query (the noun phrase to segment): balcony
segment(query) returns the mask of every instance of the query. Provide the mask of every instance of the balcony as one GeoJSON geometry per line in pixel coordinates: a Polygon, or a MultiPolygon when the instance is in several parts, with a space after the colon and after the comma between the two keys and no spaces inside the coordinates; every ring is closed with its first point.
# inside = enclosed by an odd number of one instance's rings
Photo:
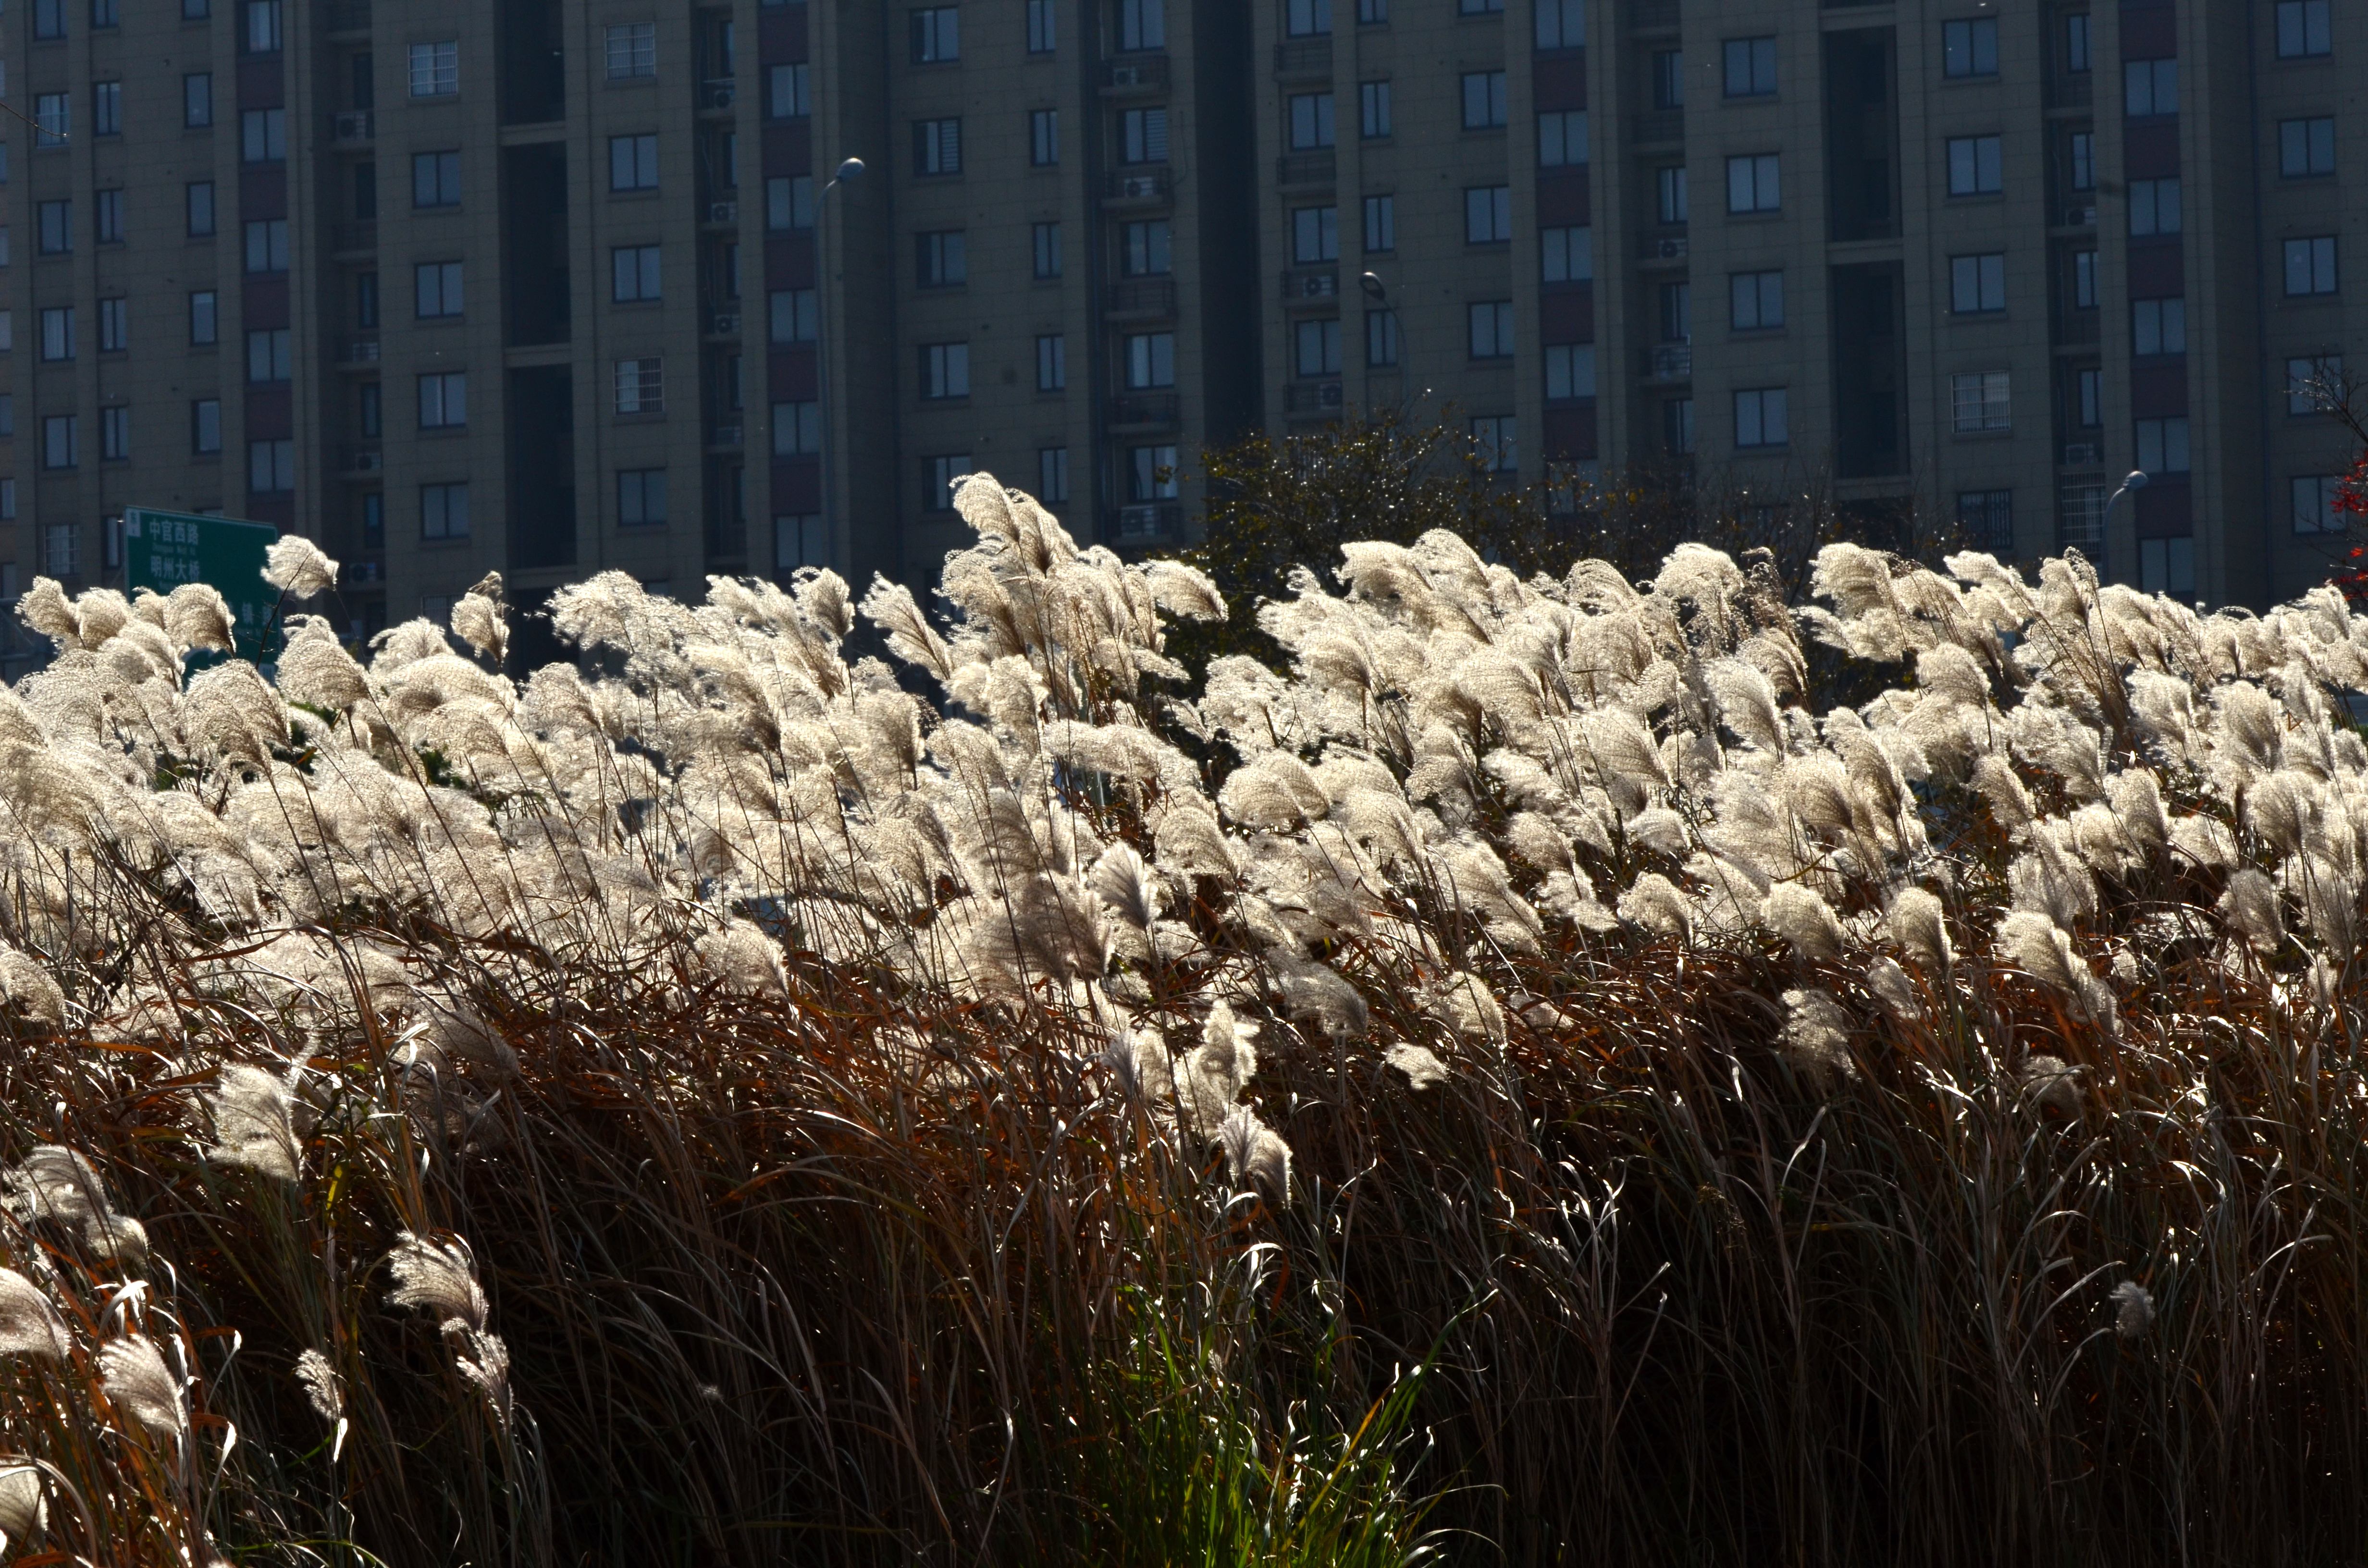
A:
{"type": "Polygon", "coordinates": [[[1638,149],[1682,146],[1684,139],[1684,114],[1682,109],[1659,109],[1636,114],[1632,119],[1632,138],[1638,149]]]}
{"type": "Polygon", "coordinates": [[[337,148],[355,149],[369,146],[374,141],[374,115],[370,109],[341,111],[333,118],[333,142],[337,148]]]}
{"type": "Polygon", "coordinates": [[[1281,296],[1286,304],[1328,303],[1337,300],[1339,293],[1339,269],[1337,264],[1289,267],[1281,276],[1281,296]]]}
{"type": "Polygon", "coordinates": [[[1336,379],[1288,382],[1285,389],[1285,412],[1293,415],[1338,415],[1344,406],[1343,382],[1336,379]]]}
{"type": "Polygon", "coordinates": [[[1160,278],[1124,280],[1110,287],[1105,301],[1105,315],[1113,319],[1135,319],[1174,317],[1177,312],[1178,290],[1174,279],[1160,278]]]}
{"type": "Polygon", "coordinates": [[[371,6],[365,0],[341,0],[324,6],[321,14],[323,32],[331,35],[367,35],[373,26],[371,6]]]}
{"type": "Polygon", "coordinates": [[[1119,394],[1112,399],[1110,412],[1110,426],[1113,433],[1145,433],[1176,428],[1180,422],[1180,398],[1174,392],[1138,392],[1119,394]]]}
{"type": "Polygon", "coordinates": [[[1688,233],[1681,230],[1647,235],[1639,254],[1639,262],[1646,266],[1682,265],[1688,260],[1690,248],[1688,233]]]}
{"type": "Polygon", "coordinates": [[[1283,154],[1277,160],[1277,182],[1283,187],[1326,186],[1334,184],[1337,177],[1337,159],[1334,152],[1327,150],[1283,154]]]}
{"type": "Polygon", "coordinates": [[[724,111],[734,108],[736,97],[736,83],[732,77],[708,79],[700,84],[699,102],[701,111],[724,111]]]}
{"type": "Polygon", "coordinates": [[[1277,46],[1275,53],[1275,75],[1282,80],[1329,80],[1333,73],[1332,40],[1328,37],[1288,40],[1277,46]]]}
{"type": "Polygon", "coordinates": [[[1164,91],[1168,87],[1170,80],[1170,60],[1166,53],[1132,53],[1104,62],[1100,89],[1104,97],[1122,97],[1164,91]]]}
{"type": "Polygon", "coordinates": [[[347,338],[339,342],[336,353],[336,362],[340,366],[355,368],[372,367],[379,363],[381,356],[380,340],[375,335],[347,338]]]}
{"type": "Polygon", "coordinates": [[[1120,541],[1142,542],[1177,538],[1180,532],[1182,515],[1180,504],[1168,502],[1128,505],[1118,508],[1115,531],[1120,541]]]}
{"type": "Polygon", "coordinates": [[[382,474],[384,466],[381,449],[375,447],[352,447],[340,449],[336,469],[340,477],[349,479],[370,479],[382,474]]]}
{"type": "Polygon", "coordinates": [[[377,224],[375,221],[365,221],[336,225],[333,231],[333,249],[338,256],[358,257],[375,253],[378,244],[377,224]]]}
{"type": "Polygon", "coordinates": [[[1104,203],[1107,208],[1145,207],[1167,203],[1172,198],[1172,173],[1166,165],[1156,165],[1113,170],[1107,176],[1104,203]]]}
{"type": "Polygon", "coordinates": [[[1645,377],[1648,381],[1666,383],[1689,381],[1691,374],[1691,352],[1690,343],[1659,344],[1648,349],[1645,356],[1645,377]]]}

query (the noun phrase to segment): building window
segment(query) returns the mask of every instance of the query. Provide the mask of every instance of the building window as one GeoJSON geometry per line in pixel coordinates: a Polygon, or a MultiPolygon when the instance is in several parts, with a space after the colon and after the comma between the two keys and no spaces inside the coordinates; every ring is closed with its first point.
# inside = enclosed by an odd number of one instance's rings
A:
{"type": "Polygon", "coordinates": [[[1650,56],[1650,71],[1653,108],[1665,111],[1681,108],[1684,104],[1684,66],[1681,51],[1656,51],[1650,56]]]}
{"type": "Polygon", "coordinates": [[[1975,434],[2011,429],[2010,376],[2006,371],[1959,373],[1950,378],[1953,429],[1958,434],[1975,434]]]}
{"type": "Polygon", "coordinates": [[[1481,359],[1511,358],[1516,350],[1513,306],[1510,301],[1472,302],[1467,307],[1468,347],[1471,358],[1481,359]]]}
{"type": "Polygon", "coordinates": [[[1782,270],[1764,270],[1730,275],[1731,328],[1736,331],[1764,331],[1783,327],[1785,320],[1784,310],[1783,274],[1782,270]]]}
{"type": "Polygon", "coordinates": [[[1948,139],[1946,145],[1948,166],[1949,194],[1953,197],[1996,194],[2002,191],[2002,139],[1997,135],[1948,139]]]}
{"type": "Polygon", "coordinates": [[[2338,289],[2337,240],[2331,235],[2283,241],[2284,292],[2288,298],[2332,295],[2338,289]]]}
{"type": "Polygon", "coordinates": [[[1360,136],[1369,141],[1386,138],[1393,135],[1392,85],[1385,79],[1360,83],[1360,136]]]}
{"type": "Polygon", "coordinates": [[[221,403],[216,399],[202,399],[192,402],[190,426],[192,454],[200,456],[218,455],[222,449],[221,403]]]}
{"type": "Polygon", "coordinates": [[[2190,422],[2185,416],[2156,419],[2142,419],[2135,422],[2137,466],[2151,475],[2185,473],[2191,471],[2190,422]]]}
{"type": "Polygon", "coordinates": [[[33,32],[36,40],[62,39],[66,36],[66,6],[63,0],[33,0],[33,32]]]}
{"type": "MultiPolygon", "coordinates": [[[[208,237],[216,233],[215,187],[211,180],[189,183],[185,188],[185,229],[189,237],[208,237]]],[[[44,222],[42,238],[46,249],[47,225],[44,222]]],[[[42,217],[48,217],[45,204],[42,217]]]]}
{"type": "Polygon", "coordinates": [[[94,193],[94,211],[96,240],[98,244],[122,244],[126,238],[126,219],[125,192],[120,188],[99,189],[94,193]]]}
{"type": "Polygon", "coordinates": [[[0,223],[0,268],[6,268],[11,263],[11,230],[9,224],[0,223]]]}
{"type": "Polygon", "coordinates": [[[130,459],[130,436],[131,415],[128,406],[113,406],[101,409],[102,461],[121,461],[130,459]]]}
{"type": "Polygon", "coordinates": [[[102,353],[127,352],[129,347],[129,301],[127,297],[103,298],[97,301],[100,334],[99,348],[102,353]]]}
{"type": "Polygon", "coordinates": [[[2078,193],[2091,192],[2095,187],[2095,138],[2092,132],[2075,132],[2069,135],[2067,142],[2068,179],[2071,189],[2078,193]]]}
{"type": "Polygon", "coordinates": [[[616,474],[618,519],[621,527],[662,527],[666,521],[666,469],[661,468],[618,471],[616,474]]]}
{"type": "Polygon", "coordinates": [[[1060,160],[1058,113],[1057,109],[1036,109],[1030,112],[1030,159],[1031,166],[1042,167],[1056,166],[1060,160]]]}
{"type": "Polygon", "coordinates": [[[1509,186],[1466,187],[1465,193],[1466,240],[1468,244],[1506,243],[1511,239],[1511,221],[1509,186]]]}
{"type": "Polygon", "coordinates": [[[1119,46],[1121,51],[1160,50],[1166,47],[1164,21],[1165,0],[1119,0],[1119,46]]]}
{"type": "Polygon", "coordinates": [[[1590,226],[1569,226],[1542,230],[1542,280],[1546,283],[1587,282],[1593,278],[1593,260],[1590,226]]]}
{"type": "Polygon", "coordinates": [[[818,329],[816,291],[812,289],[774,290],[768,295],[769,340],[778,346],[816,341],[818,329]]]}
{"type": "Polygon", "coordinates": [[[767,113],[775,119],[811,117],[809,65],[804,62],[773,65],[768,72],[767,113]]]}
{"type": "Polygon", "coordinates": [[[2174,177],[2151,180],[2134,180],[2129,183],[2130,233],[2134,236],[2178,233],[2181,229],[2182,220],[2180,181],[2174,177]]]}
{"type": "Polygon", "coordinates": [[[1039,448],[1039,475],[1037,498],[1047,506],[1063,504],[1070,500],[1069,453],[1066,447],[1039,448]]]}
{"type": "Polygon", "coordinates": [[[1363,249],[1368,254],[1383,254],[1395,251],[1395,195],[1379,195],[1363,198],[1363,249]]]}
{"type": "Polygon", "coordinates": [[[1943,26],[1944,74],[1951,78],[1992,77],[1999,74],[1998,21],[1993,17],[1945,22],[1943,26]]]}
{"type": "Polygon", "coordinates": [[[1292,213],[1292,261],[1297,264],[1313,264],[1336,261],[1338,257],[1337,207],[1297,208],[1292,213]]]}
{"type": "MultiPolygon", "coordinates": [[[[1152,220],[1126,223],[1122,232],[1122,268],[1126,277],[1168,276],[1172,271],[1172,227],[1168,220],[1152,220]]],[[[1294,249],[1300,231],[1300,215],[1294,212],[1294,249]]]]}
{"type": "Polygon", "coordinates": [[[616,302],[643,302],[662,300],[662,246],[657,244],[612,247],[612,301],[616,302]]]}
{"type": "Polygon", "coordinates": [[[2287,359],[2286,409],[2289,415],[2298,416],[2326,413],[2344,406],[2349,388],[2343,378],[2342,358],[2338,353],[2287,359]]]}
{"type": "Polygon", "coordinates": [[[2003,252],[1952,257],[1952,311],[1960,315],[1997,313],[2006,310],[2005,256],[2003,252]]]}
{"type": "Polygon", "coordinates": [[[2344,515],[2338,505],[2345,480],[2340,475],[2318,475],[2294,478],[2290,487],[2293,532],[2299,534],[2343,533],[2346,528],[2344,515]]]}
{"type": "Polygon", "coordinates": [[[658,186],[657,136],[654,133],[612,136],[609,139],[610,189],[617,192],[656,189],[658,186]]]}
{"type": "Polygon", "coordinates": [[[1975,546],[2000,558],[2011,559],[2015,551],[2011,490],[1962,491],[1958,497],[1958,522],[1964,538],[1975,546]]]}
{"type": "Polygon", "coordinates": [[[1731,214],[1771,212],[1781,210],[1780,159],[1776,153],[1728,157],[1726,161],[1728,210],[1731,214]]]}
{"type": "Polygon", "coordinates": [[[2124,68],[2124,108],[2127,118],[2138,118],[2175,115],[2178,111],[2178,61],[2173,58],[2125,62],[2124,68]]]}
{"type": "Polygon", "coordinates": [[[618,359],[614,366],[614,410],[619,415],[655,414],[664,411],[663,359],[659,358],[618,359]]]}
{"type": "Polygon", "coordinates": [[[241,117],[242,157],[245,163],[281,162],[286,159],[286,113],[283,108],[244,110],[241,117]]]}
{"type": "Polygon", "coordinates": [[[2192,599],[2195,594],[2193,540],[2192,536],[2139,540],[2139,586],[2144,593],[2167,595],[2179,599],[2192,599]]]}
{"type": "Polygon", "coordinates": [[[925,504],[926,509],[934,512],[952,511],[955,486],[973,471],[968,454],[933,456],[925,460],[928,489],[925,504]]]}
{"type": "Polygon", "coordinates": [[[1167,389],[1175,386],[1175,334],[1162,333],[1128,335],[1122,344],[1125,383],[1129,390],[1167,389]]]}
{"type": "Polygon", "coordinates": [[[1177,447],[1171,444],[1129,448],[1126,477],[1128,500],[1136,504],[1177,499],[1179,493],[1179,468],[1177,447]]]}
{"type": "Polygon", "coordinates": [[[1734,393],[1735,445],[1739,449],[1783,446],[1789,443],[1787,388],[1746,389],[1734,393]]]}
{"type": "Polygon", "coordinates": [[[414,208],[427,209],[459,206],[461,200],[461,153],[455,150],[416,153],[413,157],[414,208]]]}
{"type": "Polygon", "coordinates": [[[60,199],[40,202],[37,209],[38,249],[41,255],[64,255],[72,252],[71,200],[60,199]]]}
{"type": "Polygon", "coordinates": [[[76,357],[76,336],[74,307],[45,307],[40,311],[40,358],[46,362],[71,361],[76,357]]]}
{"type": "Polygon", "coordinates": [[[1057,45],[1057,24],[1054,0],[1027,0],[1027,50],[1030,54],[1050,54],[1055,51],[1057,45]]]}
{"type": "Polygon", "coordinates": [[[970,395],[969,347],[967,343],[924,344],[919,349],[920,395],[924,400],[947,400],[965,398],[970,395]]]}
{"type": "Polygon", "coordinates": [[[916,285],[922,288],[946,288],[966,284],[966,237],[963,230],[921,233],[916,235],[916,285]]]}
{"type": "Polygon", "coordinates": [[[1039,392],[1063,392],[1066,388],[1065,335],[1061,334],[1039,335],[1036,338],[1036,385],[1039,392]]]}
{"type": "Polygon", "coordinates": [[[2335,172],[2335,122],[2332,117],[2283,120],[2278,124],[2281,176],[2288,178],[2329,176],[2335,172]]]}
{"type": "Polygon", "coordinates": [[[36,151],[66,146],[71,135],[70,94],[60,93],[36,95],[35,143],[36,151]]]}
{"type": "Polygon", "coordinates": [[[1725,97],[1737,98],[1771,96],[1777,92],[1776,57],[1776,39],[1772,36],[1728,40],[1723,44],[1725,97]]]}
{"type": "Polygon", "coordinates": [[[2085,429],[2099,429],[2103,426],[2102,397],[2103,377],[2101,369],[2095,368],[2081,368],[2075,373],[2075,417],[2078,427],[2085,429]]]}
{"type": "Polygon", "coordinates": [[[1501,15],[1505,8],[1504,0],[1458,0],[1458,15],[1468,16],[1501,15]]]}
{"type": "Polygon", "coordinates": [[[917,64],[950,62],[960,59],[959,9],[954,6],[917,8],[910,14],[911,61],[917,64]]]}
{"type": "Polygon", "coordinates": [[[74,524],[51,524],[46,528],[45,565],[51,576],[73,577],[78,570],[77,529],[74,524]]]}
{"type": "Polygon", "coordinates": [[[186,128],[208,128],[214,122],[211,73],[200,73],[184,75],[184,123],[186,128]]]}
{"type": "Polygon", "coordinates": [[[420,430],[457,428],[464,426],[467,422],[466,378],[464,372],[442,372],[418,376],[417,381],[418,423],[420,430]]]}
{"type": "Polygon", "coordinates": [[[247,52],[256,54],[279,52],[282,46],[282,17],[279,0],[246,0],[245,10],[245,46],[247,52]]]}
{"type": "Polygon", "coordinates": [[[120,81],[103,81],[93,83],[93,134],[98,136],[116,136],[121,134],[121,85],[120,81]]]}
{"type": "Polygon", "coordinates": [[[783,574],[805,568],[822,568],[828,564],[827,545],[819,514],[777,514],[774,518],[776,571],[783,574]]]}
{"type": "Polygon", "coordinates": [[[1167,162],[1168,155],[1168,130],[1167,110],[1162,108],[1124,110],[1121,117],[1120,161],[1128,165],[1157,164],[1167,162]]]}
{"type": "Polygon", "coordinates": [[[2326,56],[2331,53],[2331,27],[2329,0],[2280,0],[2275,8],[2276,43],[2278,57],[2287,59],[2326,56]]]}
{"type": "Polygon", "coordinates": [[[1302,321],[1294,324],[1294,374],[1301,379],[1320,378],[1340,374],[1342,365],[1340,322],[1335,319],[1302,321]]]}
{"type": "Polygon", "coordinates": [[[1586,41],[1584,0],[1535,0],[1535,47],[1540,50],[1575,49],[1584,47],[1586,41]]]}
{"type": "Polygon", "coordinates": [[[1674,455],[1691,454],[1696,449],[1696,428],[1694,401],[1690,397],[1668,400],[1662,404],[1663,438],[1665,449],[1674,455]]]}
{"type": "Polygon", "coordinates": [[[1396,367],[1400,361],[1400,330],[1396,312],[1385,310],[1368,310],[1365,316],[1366,364],[1372,369],[1396,367]]]}
{"type": "Polygon", "coordinates": [[[214,290],[196,290],[188,295],[188,335],[191,346],[207,346],[218,343],[218,318],[217,295],[214,290]]]}
{"type": "Polygon", "coordinates": [[[367,329],[376,329],[380,321],[378,275],[374,270],[358,274],[355,278],[355,309],[357,324],[367,329]]]}
{"type": "Polygon", "coordinates": [[[43,468],[52,470],[71,469],[78,466],[78,415],[48,415],[42,420],[43,468]]]}
{"type": "Polygon", "coordinates": [[[1333,93],[1291,95],[1287,101],[1290,144],[1292,151],[1309,151],[1333,147],[1336,143],[1335,100],[1333,93]]]}
{"type": "Polygon", "coordinates": [[[1564,402],[1594,398],[1597,394],[1596,352],[1593,345],[1552,345],[1544,348],[1545,396],[1548,402],[1564,402]]]}
{"type": "Polygon", "coordinates": [[[417,319],[457,317],[463,314],[462,263],[457,260],[419,264],[415,267],[416,315],[417,319]]]}
{"type": "Polygon", "coordinates": [[[1590,155],[1588,113],[1583,110],[1544,112],[1537,116],[1540,166],[1554,167],[1587,165],[1590,155]]]}
{"type": "Polygon", "coordinates": [[[1664,225],[1686,224],[1689,221],[1689,209],[1687,171],[1683,165],[1659,167],[1656,172],[1656,218],[1664,225]]]}
{"type": "Polygon", "coordinates": [[[245,271],[250,274],[285,273],[289,268],[288,221],[282,219],[251,221],[245,225],[245,271]]]}
{"type": "Polygon", "coordinates": [[[1508,97],[1507,72],[1498,70],[1466,74],[1462,76],[1463,125],[1465,130],[1503,128],[1508,121],[1508,97]]]}
{"type": "Polygon", "coordinates": [[[2137,300],[2132,303],[2133,327],[2133,354],[2141,357],[2185,354],[2186,348],[2184,298],[2137,300]]]}
{"type": "Polygon", "coordinates": [[[613,80],[652,77],[655,75],[656,38],[655,22],[641,22],[608,26],[605,31],[607,76],[613,80]]]}
{"type": "Polygon", "coordinates": [[[424,541],[466,539],[469,535],[468,487],[465,483],[422,485],[419,490],[420,534],[424,541]]]}
{"type": "Polygon", "coordinates": [[[1287,0],[1285,18],[1287,35],[1294,37],[1327,35],[1332,31],[1332,0],[1287,0]]]}
{"type": "Polygon", "coordinates": [[[928,176],[941,176],[958,174],[961,169],[961,120],[956,118],[916,121],[913,125],[915,175],[928,176]]]}
{"type": "Polygon", "coordinates": [[[1061,224],[1056,222],[1032,223],[1031,228],[1031,247],[1032,277],[1039,280],[1059,279],[1063,275],[1064,267],[1061,224]]]}
{"type": "Polygon", "coordinates": [[[295,489],[295,459],[293,439],[279,438],[249,441],[248,489],[251,494],[271,494],[290,493],[295,489]]]}
{"type": "Polygon", "coordinates": [[[2092,71],[2092,58],[2090,17],[2087,12],[2075,12],[2066,17],[2065,53],[2067,73],[2085,75],[2092,71]]]}
{"type": "Polygon", "coordinates": [[[771,406],[771,451],[776,457],[795,457],[816,456],[821,452],[821,405],[814,401],[778,402],[771,406]]]}
{"type": "Polygon", "coordinates": [[[408,49],[408,74],[409,96],[415,99],[456,95],[458,90],[458,48],[457,40],[411,44],[408,49]]]}
{"type": "Polygon", "coordinates": [[[379,381],[371,381],[360,383],[357,389],[357,422],[359,434],[367,438],[379,438],[383,431],[382,387],[379,381]]]}
{"type": "Polygon", "coordinates": [[[1515,417],[1510,415],[1474,417],[1468,422],[1471,439],[1484,467],[1494,472],[1506,472],[1518,470],[1518,457],[1515,417]]]}
{"type": "Polygon", "coordinates": [[[774,233],[811,230],[814,226],[814,184],[810,176],[768,177],[765,185],[768,230],[774,233]]]}

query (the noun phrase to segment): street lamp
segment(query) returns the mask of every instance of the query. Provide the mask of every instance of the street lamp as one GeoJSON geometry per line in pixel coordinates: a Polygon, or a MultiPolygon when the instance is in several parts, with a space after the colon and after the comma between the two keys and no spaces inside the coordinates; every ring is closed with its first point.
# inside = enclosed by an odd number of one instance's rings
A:
{"type": "MultiPolygon", "coordinates": [[[[1360,290],[1372,306],[1387,310],[1389,304],[1389,291],[1386,284],[1377,273],[1368,270],[1361,274],[1359,280],[1360,290]]],[[[1393,312],[1392,334],[1396,340],[1394,345],[1399,356],[1397,367],[1402,377],[1402,385],[1410,381],[1410,374],[1406,364],[1406,354],[1402,334],[1395,321],[1393,312]]],[[[1401,396],[1401,409],[1411,405],[1411,397],[1401,396]]],[[[1369,370],[1371,344],[1369,336],[1368,343],[1369,370]]]]}
{"type": "MultiPolygon", "coordinates": [[[[820,490],[820,523],[823,529],[823,552],[836,559],[836,538],[831,475],[831,426],[828,364],[834,340],[825,334],[830,263],[825,243],[825,221],[830,192],[860,177],[866,168],[861,159],[850,156],[843,160],[816,197],[814,217],[817,309],[816,315],[818,480],[820,490]]],[[[780,570],[780,540],[776,538],[777,573],[780,570]]],[[[806,554],[801,539],[799,555],[806,554]]]]}
{"type": "Polygon", "coordinates": [[[2130,498],[2133,510],[2135,506],[2135,493],[2146,487],[2151,478],[2146,472],[2134,470],[2126,477],[2120,487],[2109,497],[2100,518],[2100,543],[2105,547],[2108,569],[2115,554],[2111,543],[2111,528],[2115,508],[2126,498],[2130,498]]]}

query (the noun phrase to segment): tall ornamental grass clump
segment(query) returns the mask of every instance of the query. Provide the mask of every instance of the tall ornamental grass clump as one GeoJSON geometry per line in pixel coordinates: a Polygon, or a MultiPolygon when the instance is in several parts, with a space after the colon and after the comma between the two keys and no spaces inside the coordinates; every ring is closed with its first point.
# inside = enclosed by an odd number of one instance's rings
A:
{"type": "MultiPolygon", "coordinates": [[[[1641,585],[1598,562],[1524,581],[1447,535],[1354,546],[1258,614],[1287,667],[1218,657],[1195,682],[1165,652],[1169,625],[1228,609],[1196,570],[1078,549],[1034,502],[977,476],[958,495],[980,542],[947,558],[938,615],[892,584],[712,582],[696,608],[606,574],[553,601],[581,659],[510,679],[497,583],[351,655],[319,619],[293,618],[275,671],[189,657],[230,643],[219,595],[30,592],[18,608],[58,654],[0,698],[0,1528],[30,1561],[122,1563],[2331,1563],[2368,1553],[2362,1060],[2368,756],[2344,700],[2368,683],[2368,623],[2328,591],[2266,615],[2199,613],[2052,560],[2034,582],[1979,553],[1928,567],[1847,544],[1822,551],[1803,608],[1766,572],[1688,546],[1641,585]],[[888,658],[851,655],[860,615],[888,658]]],[[[297,601],[329,585],[335,564],[288,539],[268,575],[297,601]]]]}

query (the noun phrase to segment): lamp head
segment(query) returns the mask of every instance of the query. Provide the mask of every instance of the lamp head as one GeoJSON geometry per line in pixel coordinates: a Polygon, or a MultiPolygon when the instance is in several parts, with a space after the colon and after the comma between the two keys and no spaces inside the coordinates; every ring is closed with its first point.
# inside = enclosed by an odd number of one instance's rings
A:
{"type": "Polygon", "coordinates": [[[2150,477],[2145,471],[2132,471],[2123,483],[2123,488],[2134,491],[2143,489],[2149,483],[2150,477]]]}
{"type": "Polygon", "coordinates": [[[840,184],[852,183],[864,173],[865,165],[860,158],[849,156],[839,165],[833,176],[832,183],[840,184]]]}
{"type": "Polygon", "coordinates": [[[1387,297],[1387,289],[1382,278],[1374,272],[1368,270],[1360,275],[1360,285],[1362,291],[1367,297],[1378,302],[1385,301],[1387,297]]]}

